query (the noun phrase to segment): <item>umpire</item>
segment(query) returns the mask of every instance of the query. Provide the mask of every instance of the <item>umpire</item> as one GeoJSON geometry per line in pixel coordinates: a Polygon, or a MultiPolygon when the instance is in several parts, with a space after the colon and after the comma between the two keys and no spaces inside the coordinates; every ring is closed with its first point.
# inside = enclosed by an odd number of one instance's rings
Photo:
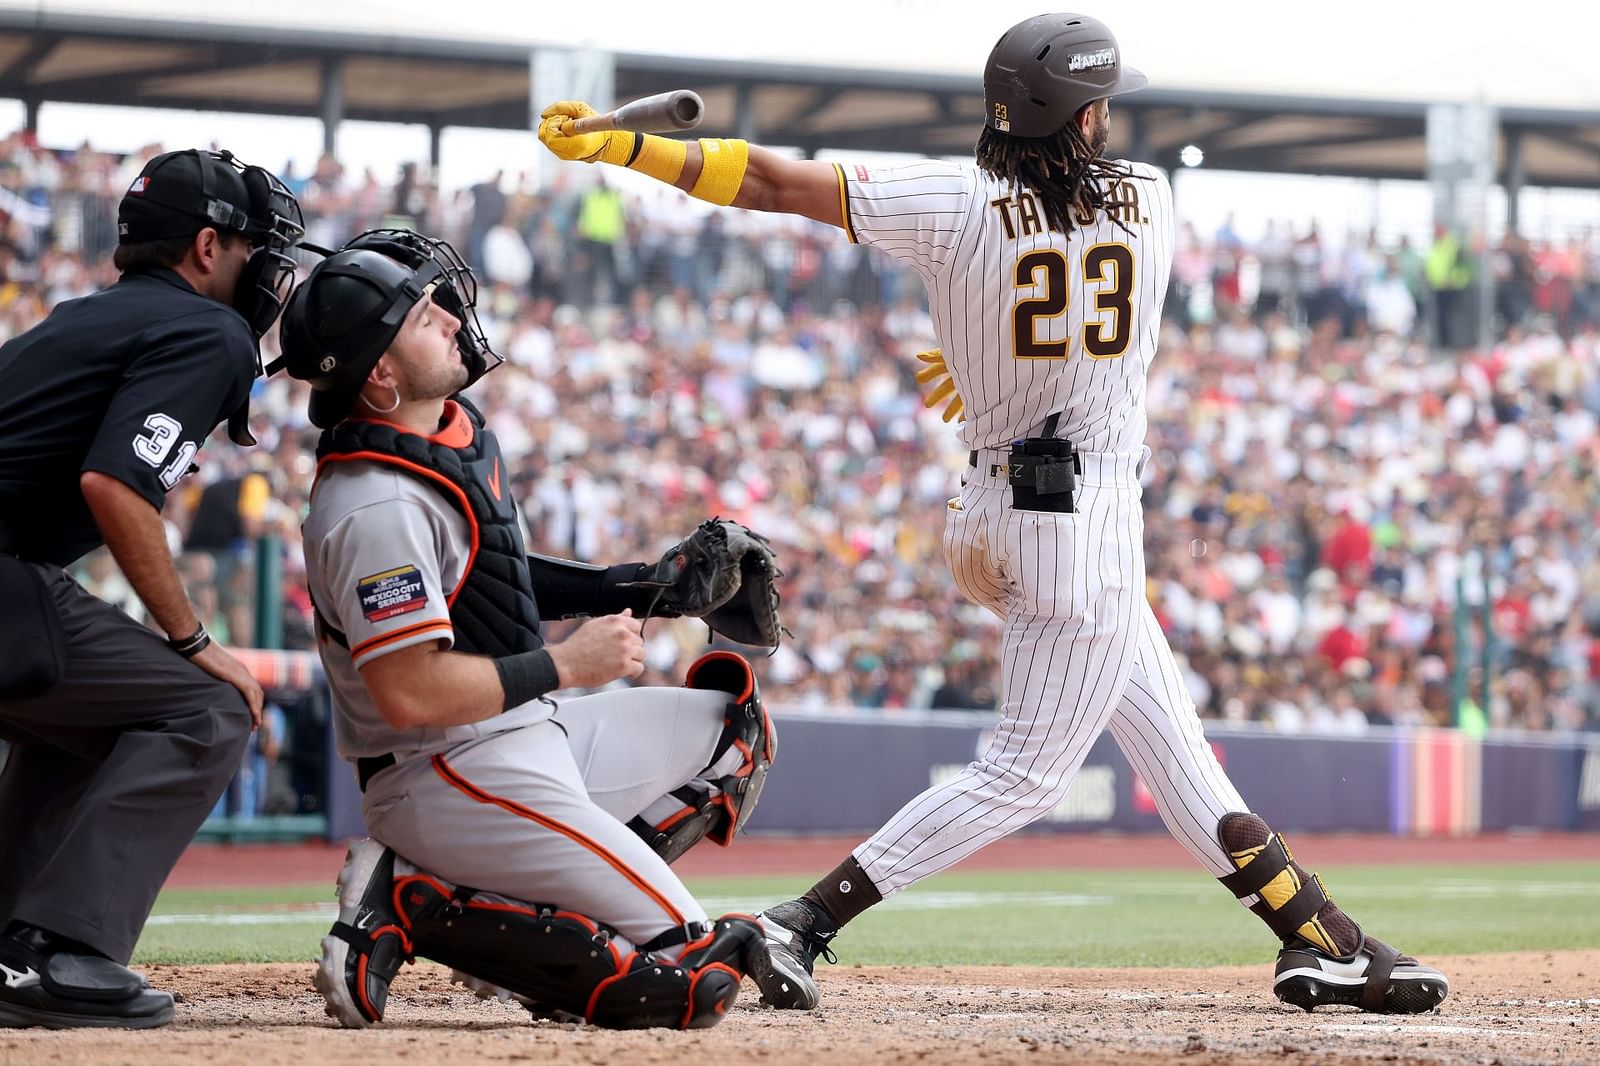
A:
{"type": "Polygon", "coordinates": [[[259,338],[276,318],[294,274],[288,250],[303,234],[299,205],[277,177],[223,153],[187,149],[150,159],[118,205],[117,284],[58,306],[38,326],[0,346],[0,735],[14,744],[0,783],[0,1026],[149,1028],[172,1020],[174,998],[126,967],[159,889],[237,768],[250,729],[260,720],[263,691],[239,661],[210,639],[177,576],[160,513],[166,493],[190,471],[203,440],[224,420],[234,441],[253,445],[247,426],[249,393],[260,368],[259,338]],[[105,543],[165,637],[87,593],[63,568],[105,543]]]}

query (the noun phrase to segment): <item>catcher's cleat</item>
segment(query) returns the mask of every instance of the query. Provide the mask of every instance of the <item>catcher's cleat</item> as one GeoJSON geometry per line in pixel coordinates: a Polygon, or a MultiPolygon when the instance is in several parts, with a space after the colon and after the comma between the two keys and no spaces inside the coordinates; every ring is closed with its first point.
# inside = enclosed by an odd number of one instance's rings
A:
{"type": "Polygon", "coordinates": [[[1301,940],[1284,947],[1278,955],[1273,986],[1275,995],[1282,1001],[1309,1012],[1322,1005],[1345,1005],[1376,1013],[1415,1014],[1434,1010],[1446,997],[1450,988],[1446,975],[1370,936],[1364,936],[1359,950],[1339,958],[1301,940]]]}
{"type": "Polygon", "coordinates": [[[586,1021],[582,1016],[563,1011],[541,1003],[529,997],[475,977],[458,969],[452,969],[450,982],[472,992],[481,1000],[494,1000],[504,1003],[514,1002],[520,1005],[536,1020],[546,1020],[569,1024],[582,1024],[586,1021]]]}
{"type": "Polygon", "coordinates": [[[338,881],[339,917],[322,941],[322,957],[312,980],[326,1002],[326,1013],[347,1028],[362,1028],[382,1020],[390,982],[402,964],[412,955],[409,939],[396,914],[392,900],[395,852],[369,838],[352,843],[338,881]]]}
{"type": "Polygon", "coordinates": [[[839,931],[832,918],[804,899],[796,899],[770,908],[756,916],[766,935],[768,955],[751,957],[749,975],[761,990],[761,1001],[777,1009],[792,1010],[812,1010],[820,1000],[820,991],[813,975],[814,961],[820,955],[831,964],[837,961],[829,945],[839,931]]]}

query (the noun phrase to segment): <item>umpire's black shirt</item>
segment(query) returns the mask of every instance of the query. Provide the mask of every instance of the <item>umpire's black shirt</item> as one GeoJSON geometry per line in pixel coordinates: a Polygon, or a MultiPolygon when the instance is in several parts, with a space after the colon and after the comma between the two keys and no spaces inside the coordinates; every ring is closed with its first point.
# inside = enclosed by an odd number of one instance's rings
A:
{"type": "Polygon", "coordinates": [[[162,269],[124,276],[110,288],[58,305],[40,324],[0,346],[0,550],[28,559],[66,565],[104,543],[80,490],[80,474],[94,470],[122,481],[160,510],[166,494],[189,470],[201,443],[220,422],[246,402],[258,367],[255,341],[243,318],[234,309],[199,294],[174,271],[162,269]]]}

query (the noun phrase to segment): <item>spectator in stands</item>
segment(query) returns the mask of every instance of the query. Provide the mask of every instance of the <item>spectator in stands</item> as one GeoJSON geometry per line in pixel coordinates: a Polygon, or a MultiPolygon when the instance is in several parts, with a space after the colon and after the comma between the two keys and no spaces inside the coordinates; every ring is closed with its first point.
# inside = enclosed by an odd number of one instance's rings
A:
{"type": "Polygon", "coordinates": [[[1435,228],[1434,240],[1426,258],[1426,277],[1432,301],[1434,340],[1443,348],[1456,352],[1468,346],[1472,339],[1472,329],[1469,320],[1471,309],[1468,289],[1474,279],[1473,265],[1461,234],[1440,222],[1435,228]]]}
{"type": "MultiPolygon", "coordinates": [[[[1171,300],[1160,360],[1152,367],[1149,443],[1161,453],[1146,488],[1148,554],[1171,558],[1152,600],[1206,713],[1272,717],[1274,704],[1299,704],[1308,729],[1349,690],[1374,721],[1453,721],[1449,676],[1456,575],[1469,548],[1486,548],[1493,581],[1523,588],[1529,616],[1516,635],[1496,630],[1494,672],[1522,668],[1540,695],[1499,711],[1506,725],[1543,699],[1574,707],[1588,729],[1600,726],[1600,651],[1592,672],[1563,618],[1600,626],[1600,556],[1592,539],[1600,504],[1600,332],[1594,322],[1600,241],[1529,243],[1527,261],[1571,278],[1565,305],[1549,285],[1538,298],[1570,319],[1531,311],[1483,357],[1461,362],[1430,359],[1427,314],[1406,319],[1401,288],[1418,308],[1429,300],[1423,260],[1407,239],[1352,248],[1319,235],[1318,290],[1328,276],[1352,315],[1310,326],[1292,256],[1310,234],[1279,218],[1254,242],[1230,219],[1217,234],[1183,235],[1188,309],[1171,300]],[[1340,526],[1323,509],[1344,500],[1369,530],[1349,580],[1384,593],[1390,612],[1380,631],[1360,623],[1373,674],[1365,690],[1340,673],[1305,671],[1343,598],[1314,572],[1340,526]],[[1530,532],[1539,550],[1519,557],[1510,544],[1530,532]],[[1534,523],[1546,513],[1566,518],[1551,529],[1534,523]]],[[[653,531],[695,521],[684,501],[703,500],[778,536],[791,566],[784,599],[801,654],[772,661],[764,686],[776,703],[846,706],[887,690],[898,614],[924,615],[950,630],[949,643],[916,658],[934,663],[962,640],[988,641],[985,618],[963,614],[947,591],[918,579],[939,548],[903,516],[938,500],[946,466],[961,467],[944,424],[921,409],[912,379],[923,307],[881,294],[911,291],[884,260],[818,229],[682,211],[674,201],[615,193],[621,240],[638,249],[634,285],[606,286],[576,271],[583,186],[506,190],[506,236],[526,243],[533,265],[528,285],[485,296],[511,359],[485,403],[528,513],[530,547],[558,554],[659,553],[653,531]],[[822,399],[787,387],[791,372],[811,377],[850,382],[822,399]],[[670,216],[653,246],[629,236],[629,218],[670,216]]],[[[0,145],[0,167],[27,217],[0,236],[0,339],[37,323],[49,299],[116,276],[59,241],[80,226],[55,220],[96,195],[117,197],[138,172],[91,153],[52,153],[49,166],[18,139],[0,145]],[[104,168],[112,192],[88,193],[104,168]]],[[[299,523],[314,458],[302,387],[276,379],[259,389],[257,433],[274,456],[265,524],[285,539],[285,560],[299,558],[299,523]]],[[[373,206],[345,193],[336,160],[318,163],[316,225],[365,229],[395,210],[407,179],[373,206]]],[[[425,166],[415,166],[408,202],[430,228],[464,241],[473,210],[467,193],[439,195],[425,166]]],[[[662,625],[656,681],[688,664],[704,635],[678,623],[662,625]]],[[[285,567],[286,646],[309,646],[303,576],[285,567]]],[[[242,477],[249,465],[212,443],[203,478],[242,477]]],[[[92,557],[79,567],[86,587],[116,596],[120,576],[92,557]]],[[[944,677],[916,678],[897,698],[927,706],[944,677]]],[[[189,528],[181,499],[168,506],[174,527],[189,528]]],[[[972,665],[975,681],[994,684],[992,663],[972,665]]]]}

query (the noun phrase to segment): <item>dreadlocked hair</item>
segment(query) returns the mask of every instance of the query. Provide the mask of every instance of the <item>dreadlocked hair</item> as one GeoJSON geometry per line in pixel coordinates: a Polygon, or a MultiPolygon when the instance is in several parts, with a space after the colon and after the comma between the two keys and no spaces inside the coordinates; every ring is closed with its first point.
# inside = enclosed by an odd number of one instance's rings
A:
{"type": "Polygon", "coordinates": [[[1115,210],[1107,210],[1117,182],[1134,176],[1127,165],[1107,160],[1095,153],[1074,120],[1052,135],[1035,138],[1005,134],[985,125],[976,144],[976,162],[980,169],[998,179],[1006,181],[1015,189],[1026,188],[1039,199],[1049,228],[1067,234],[1077,222],[1086,221],[1101,211],[1127,233],[1128,229],[1115,210]]]}

